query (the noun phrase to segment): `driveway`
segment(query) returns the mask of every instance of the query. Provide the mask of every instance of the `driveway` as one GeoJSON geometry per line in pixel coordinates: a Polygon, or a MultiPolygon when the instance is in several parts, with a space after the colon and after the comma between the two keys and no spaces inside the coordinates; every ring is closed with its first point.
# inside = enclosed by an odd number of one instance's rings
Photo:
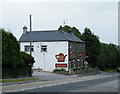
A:
{"type": "Polygon", "coordinates": [[[39,70],[34,70],[33,73],[33,77],[38,78],[40,78],[42,80],[58,80],[62,79],[75,78],[79,76],[77,75],[72,75],[68,76],[70,75],[57,74],[50,72],[39,71],[41,72],[37,71],[39,70]]]}

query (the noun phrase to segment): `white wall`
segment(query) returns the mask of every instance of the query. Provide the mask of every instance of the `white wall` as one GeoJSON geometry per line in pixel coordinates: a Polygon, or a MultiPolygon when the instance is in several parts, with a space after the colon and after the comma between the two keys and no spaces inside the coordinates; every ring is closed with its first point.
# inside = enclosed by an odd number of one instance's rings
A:
{"type": "MultiPolygon", "coordinates": [[[[68,65],[68,42],[66,41],[63,41],[59,42],[33,42],[32,45],[34,45],[34,52],[32,52],[32,56],[35,58],[35,62],[33,67],[36,68],[40,68],[44,70],[42,71],[53,71],[51,70],[55,69],[55,63],[61,63],[59,62],[57,62],[57,58],[56,60],[55,55],[59,55],[57,54],[62,53],[65,55],[67,54],[66,59],[65,57],[65,62],[61,62],[62,63],[67,63],[68,65]],[[47,45],[47,52],[41,52],[41,45],[47,45]]],[[[24,45],[28,45],[30,44],[26,42],[22,42],[20,45],[21,49],[21,51],[24,51],[24,45]]],[[[65,69],[68,70],[68,67],[65,69]]]]}

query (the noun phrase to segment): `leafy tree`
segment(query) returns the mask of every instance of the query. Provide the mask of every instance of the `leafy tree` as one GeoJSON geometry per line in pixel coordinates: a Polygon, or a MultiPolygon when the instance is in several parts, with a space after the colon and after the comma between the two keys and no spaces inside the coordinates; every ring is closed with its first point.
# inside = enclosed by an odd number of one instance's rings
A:
{"type": "Polygon", "coordinates": [[[17,40],[13,35],[13,34],[9,32],[5,32],[5,30],[1,29],[0,28],[0,33],[2,33],[2,69],[5,71],[2,71],[2,76],[3,78],[10,77],[28,76],[33,76],[31,75],[32,73],[32,64],[35,62],[33,57],[30,55],[26,53],[22,52],[20,52],[20,48],[19,44],[17,40]]]}
{"type": "Polygon", "coordinates": [[[84,33],[82,33],[81,39],[85,41],[85,48],[86,46],[85,50],[86,48],[85,53],[88,57],[89,55],[89,58],[87,60],[90,66],[92,67],[96,67],[97,65],[97,60],[100,50],[100,44],[99,37],[93,34],[90,29],[86,28],[84,29],[84,33]]]}
{"type": "Polygon", "coordinates": [[[105,70],[107,68],[113,68],[113,69],[117,67],[119,63],[118,64],[119,60],[118,62],[119,53],[115,47],[115,45],[111,44],[105,44],[101,43],[101,46],[100,53],[98,57],[98,66],[101,70],[105,70]]]}
{"type": "Polygon", "coordinates": [[[74,35],[80,39],[81,39],[81,34],[77,28],[76,27],[72,27],[71,30],[73,31],[74,35]]]}
{"type": "Polygon", "coordinates": [[[2,32],[2,64],[13,65],[14,67],[19,64],[22,64],[23,63],[20,53],[20,48],[16,38],[14,37],[12,33],[6,32],[4,31],[6,30],[0,29],[0,32],[2,32]]]}
{"type": "Polygon", "coordinates": [[[75,27],[71,27],[67,25],[63,26],[65,27],[60,26],[58,29],[59,30],[61,30],[65,32],[70,32],[74,34],[74,35],[80,39],[81,38],[81,34],[77,28],[75,27]]]}

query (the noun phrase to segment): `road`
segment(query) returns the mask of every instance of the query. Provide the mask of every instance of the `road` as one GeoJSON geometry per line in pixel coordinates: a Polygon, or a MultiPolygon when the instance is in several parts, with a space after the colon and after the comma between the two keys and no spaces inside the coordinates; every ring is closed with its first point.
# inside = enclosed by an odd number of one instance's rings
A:
{"type": "MultiPolygon", "coordinates": [[[[27,92],[32,92],[34,94],[36,92],[118,92],[119,90],[119,82],[120,82],[118,78],[120,78],[120,77],[117,76],[119,75],[114,75],[105,77],[100,78],[90,79],[74,82],[76,81],[73,82],[61,84],[54,85],[50,85],[45,87],[41,87],[32,89],[22,90],[24,91],[19,91],[20,94],[27,92]]],[[[10,94],[14,94],[13,92],[10,94]]]]}

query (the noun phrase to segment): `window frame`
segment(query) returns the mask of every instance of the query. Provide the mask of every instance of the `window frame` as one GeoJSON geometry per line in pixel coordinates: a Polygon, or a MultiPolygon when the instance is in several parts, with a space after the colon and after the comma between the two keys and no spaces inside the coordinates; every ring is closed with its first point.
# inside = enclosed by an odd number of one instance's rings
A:
{"type": "Polygon", "coordinates": [[[41,45],[41,52],[47,52],[47,45],[41,45]]]}
{"type": "MultiPolygon", "coordinates": [[[[30,52],[30,45],[24,45],[24,52],[30,52]]],[[[34,52],[34,45],[31,45],[31,52],[34,52]]]]}

